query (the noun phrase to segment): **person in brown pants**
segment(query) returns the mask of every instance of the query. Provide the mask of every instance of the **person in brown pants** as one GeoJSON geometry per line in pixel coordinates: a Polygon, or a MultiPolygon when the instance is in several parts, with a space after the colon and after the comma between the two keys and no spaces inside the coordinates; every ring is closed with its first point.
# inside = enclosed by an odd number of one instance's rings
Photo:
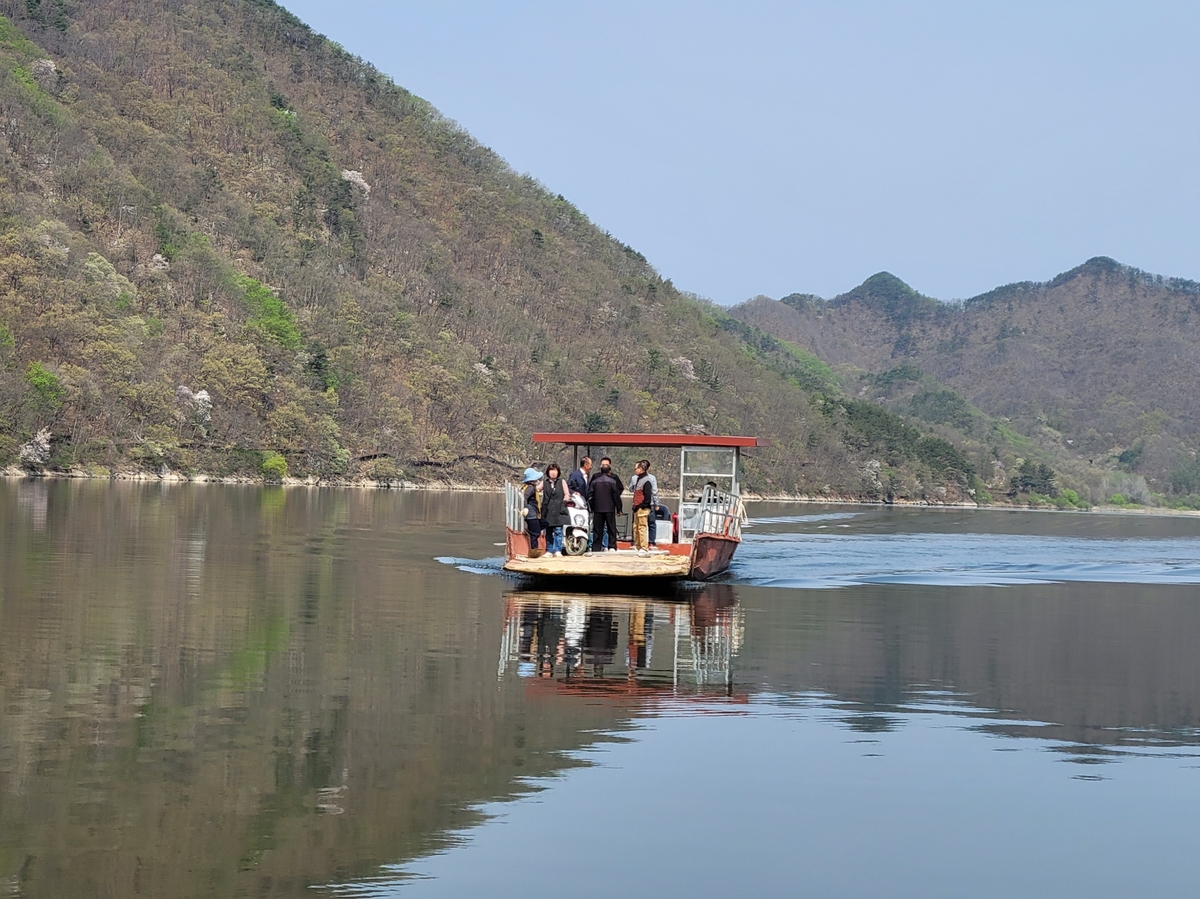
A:
{"type": "Polygon", "coordinates": [[[649,518],[653,503],[651,483],[648,477],[649,464],[647,460],[642,460],[635,465],[635,476],[631,484],[633,495],[632,507],[634,515],[634,547],[640,554],[649,553],[649,518]]]}

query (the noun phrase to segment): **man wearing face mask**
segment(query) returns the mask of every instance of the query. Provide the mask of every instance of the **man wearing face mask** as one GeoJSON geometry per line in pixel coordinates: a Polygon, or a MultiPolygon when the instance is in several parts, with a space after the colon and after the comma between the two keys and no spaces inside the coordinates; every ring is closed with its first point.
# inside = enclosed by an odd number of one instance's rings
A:
{"type": "Polygon", "coordinates": [[[606,456],[600,460],[600,472],[591,478],[589,485],[588,503],[592,511],[593,527],[591,551],[596,552],[602,551],[606,542],[609,549],[614,551],[617,547],[617,538],[616,515],[623,511],[621,495],[624,489],[620,479],[613,474],[610,459],[606,456]]]}

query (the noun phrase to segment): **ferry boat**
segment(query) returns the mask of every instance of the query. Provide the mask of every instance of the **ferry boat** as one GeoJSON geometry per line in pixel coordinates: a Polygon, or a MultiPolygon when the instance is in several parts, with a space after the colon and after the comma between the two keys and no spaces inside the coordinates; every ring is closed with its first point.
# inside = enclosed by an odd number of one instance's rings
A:
{"type": "Polygon", "coordinates": [[[635,552],[628,540],[618,539],[617,551],[550,557],[544,554],[532,557],[525,528],[523,488],[509,483],[506,488],[506,571],[539,579],[562,578],[618,578],[704,581],[727,571],[740,540],[746,512],[738,490],[742,450],[765,445],[759,438],[740,436],[703,436],[683,434],[563,433],[534,433],[533,442],[538,445],[559,445],[572,449],[575,469],[582,455],[594,456],[592,449],[624,447],[680,449],[680,502],[671,522],[660,522],[657,549],[645,555],[635,552]]]}

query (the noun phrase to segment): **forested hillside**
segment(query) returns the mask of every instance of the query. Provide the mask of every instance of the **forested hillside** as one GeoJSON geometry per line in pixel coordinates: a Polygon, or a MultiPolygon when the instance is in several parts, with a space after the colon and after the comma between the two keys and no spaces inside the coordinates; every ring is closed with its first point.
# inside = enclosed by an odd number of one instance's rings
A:
{"type": "Polygon", "coordinates": [[[1155,501],[1195,506],[1200,504],[1200,433],[1195,408],[1200,389],[1200,283],[1151,275],[1104,258],[1096,258],[1045,283],[1015,283],[960,303],[945,303],[923,296],[887,272],[876,275],[852,291],[830,300],[797,293],[778,301],[760,298],[731,310],[732,316],[816,353],[837,370],[847,387],[861,384],[864,394],[926,422],[949,425],[969,435],[995,426],[1023,436],[1105,494],[1143,503],[1155,501]]]}
{"type": "Polygon", "coordinates": [[[773,446],[749,458],[746,485],[751,491],[891,499],[965,500],[986,484],[1007,488],[1011,449],[942,427],[930,434],[869,402],[847,397],[821,360],[672,287],[639,254],[596,227],[568,201],[521,175],[437,111],[266,0],[0,0],[0,372],[0,464],[36,472],[147,473],[498,483],[531,458],[533,429],[742,432],[770,438],[773,446]]]}

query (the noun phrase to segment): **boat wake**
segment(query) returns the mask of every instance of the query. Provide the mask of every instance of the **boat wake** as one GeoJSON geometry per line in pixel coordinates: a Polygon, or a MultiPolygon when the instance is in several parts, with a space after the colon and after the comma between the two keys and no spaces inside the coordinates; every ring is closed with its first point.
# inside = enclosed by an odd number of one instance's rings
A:
{"type": "Polygon", "coordinates": [[[479,559],[469,559],[445,556],[446,557],[435,557],[435,561],[458,568],[461,571],[474,574],[491,575],[504,574],[503,567],[504,561],[502,557],[479,559]]]}
{"type": "Polygon", "coordinates": [[[1200,541],[1193,539],[1099,539],[1075,537],[984,534],[894,534],[776,533],[746,535],[730,570],[735,582],[761,586],[796,588],[827,588],[874,584],[903,584],[933,586],[1001,586],[1077,582],[1200,585],[1200,541]]]}
{"type": "Polygon", "coordinates": [[[743,529],[783,524],[807,523],[829,521],[842,521],[856,518],[861,513],[845,512],[838,512],[834,513],[825,513],[802,515],[771,517],[751,518],[743,525],[743,529]]]}

